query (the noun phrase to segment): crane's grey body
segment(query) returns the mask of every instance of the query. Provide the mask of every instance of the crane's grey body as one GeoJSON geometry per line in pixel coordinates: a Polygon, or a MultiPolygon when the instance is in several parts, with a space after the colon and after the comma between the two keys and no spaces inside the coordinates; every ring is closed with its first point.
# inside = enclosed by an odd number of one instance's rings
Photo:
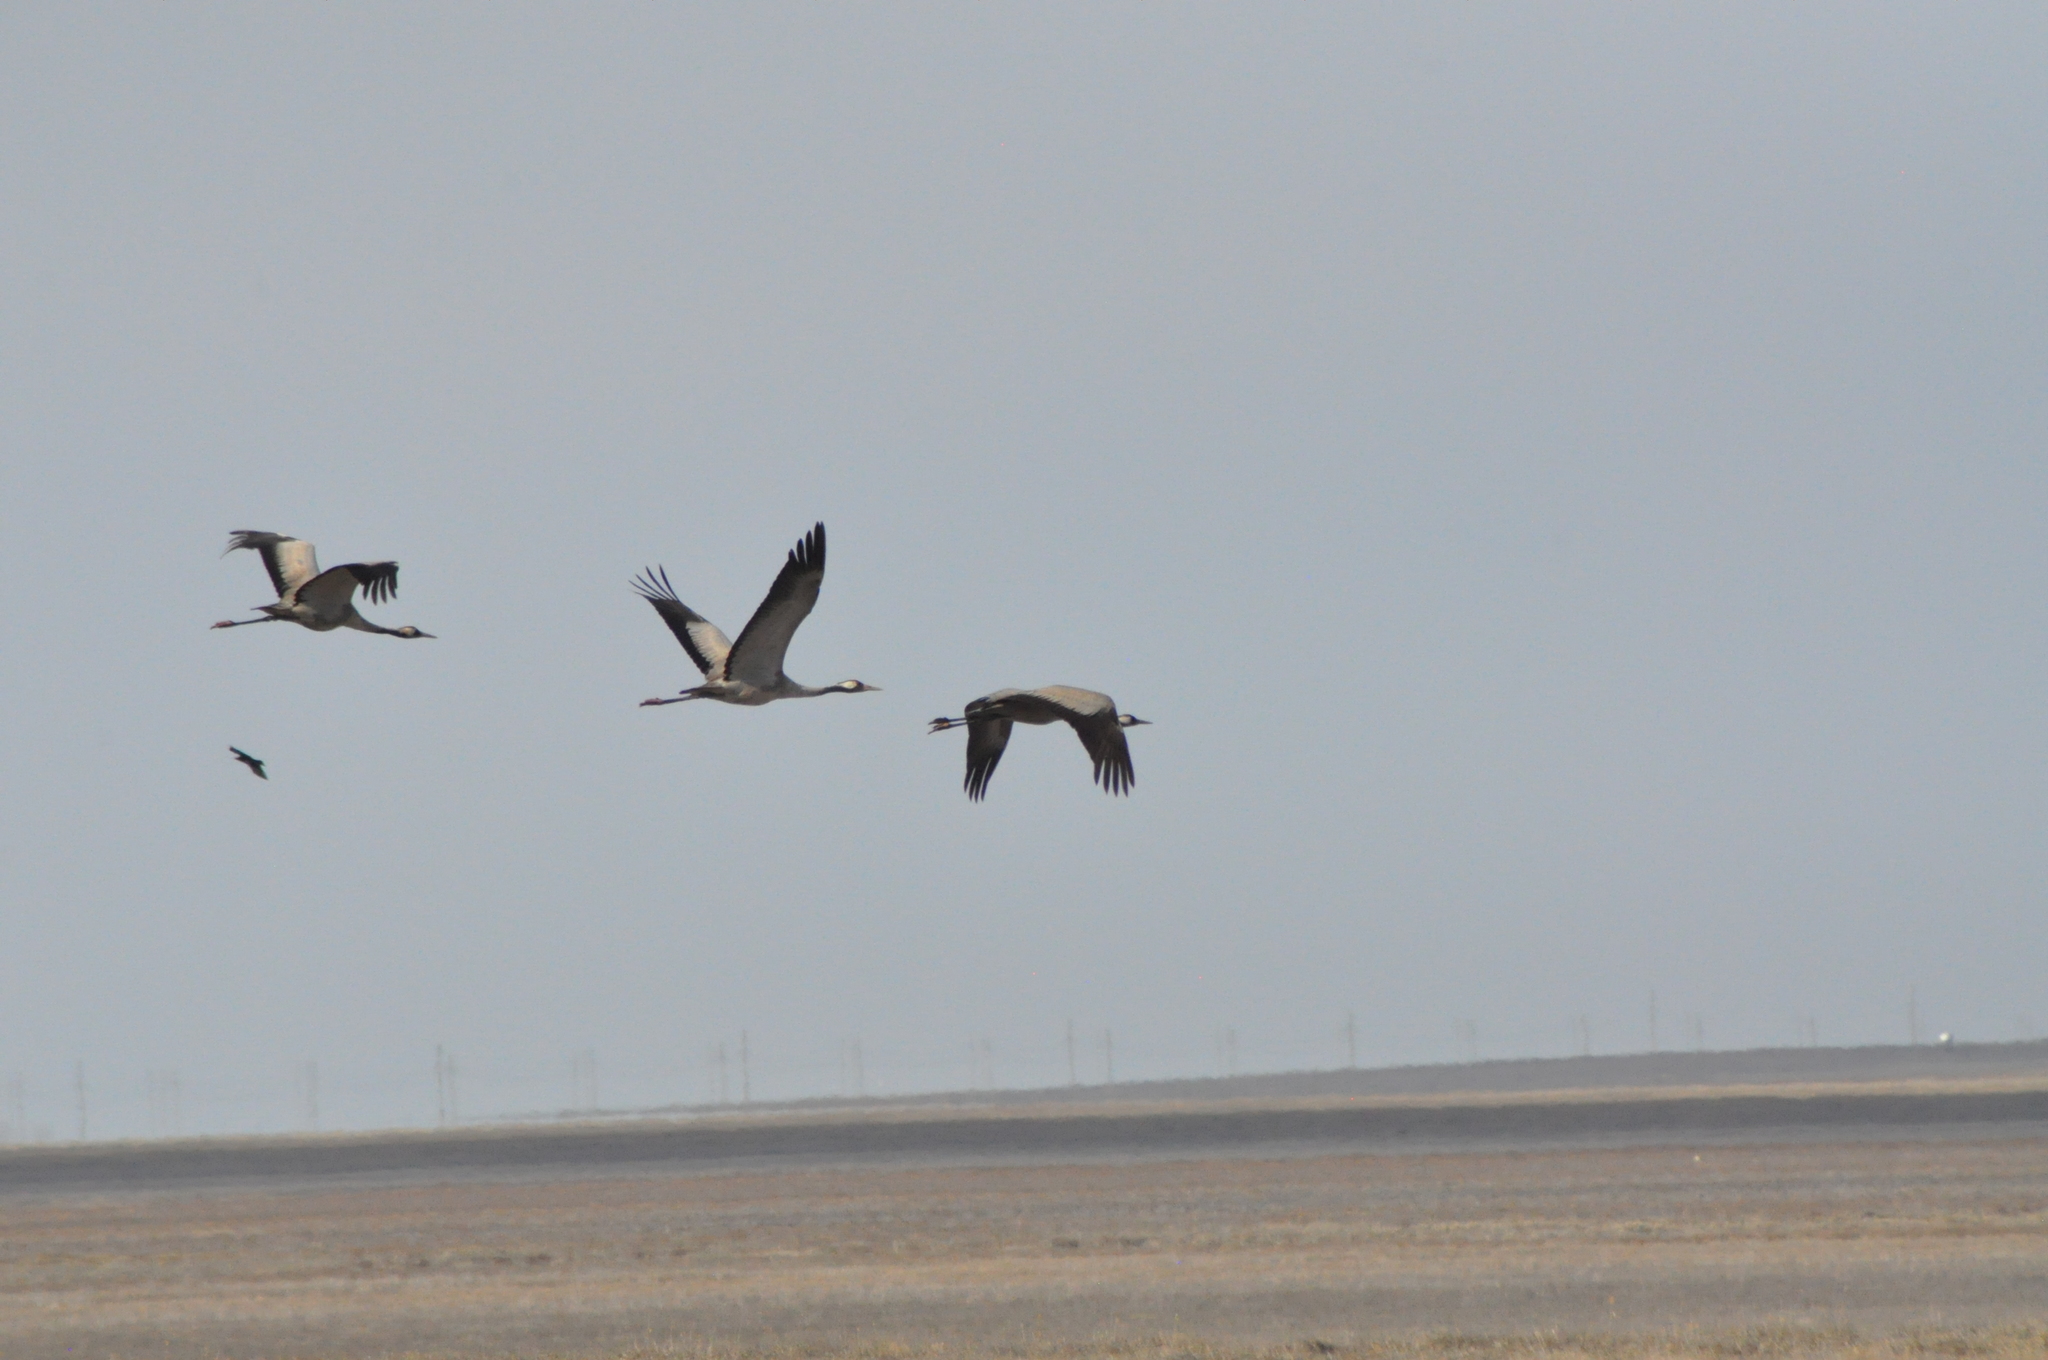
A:
{"type": "Polygon", "coordinates": [[[880,688],[854,679],[823,687],[807,687],[791,680],[782,670],[786,653],[795,631],[816,604],[824,573],[826,545],[825,528],[821,522],[792,549],[777,578],[736,641],[728,641],[720,629],[678,599],[662,568],[647,569],[632,584],[665,621],[705,680],[673,697],[644,700],[641,706],[656,706],[696,699],[710,699],[743,706],[759,706],[782,699],[876,691],[880,688]]]}
{"type": "Polygon", "coordinates": [[[213,628],[227,628],[274,621],[291,621],[318,633],[345,628],[404,638],[433,638],[411,625],[388,629],[364,619],[356,610],[353,597],[359,585],[371,603],[380,603],[395,597],[398,565],[395,561],[352,563],[320,571],[311,543],[268,531],[233,531],[227,551],[250,549],[259,553],[279,595],[278,603],[255,607],[264,618],[216,623],[213,628]]]}
{"type": "Polygon", "coordinates": [[[1119,714],[1109,695],[1074,687],[1056,685],[1030,690],[1003,689],[966,704],[964,717],[932,719],[930,734],[965,725],[969,729],[965,789],[971,799],[979,801],[985,796],[987,785],[1008,743],[1013,724],[1046,725],[1063,721],[1073,728],[1093,760],[1095,781],[1109,794],[1126,794],[1136,782],[1124,729],[1150,722],[1128,714],[1119,714]]]}

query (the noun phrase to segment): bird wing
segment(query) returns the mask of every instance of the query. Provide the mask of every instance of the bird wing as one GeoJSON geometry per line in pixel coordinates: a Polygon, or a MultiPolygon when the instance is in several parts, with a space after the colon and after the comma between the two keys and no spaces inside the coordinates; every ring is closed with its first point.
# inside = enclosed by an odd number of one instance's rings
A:
{"type": "Polygon", "coordinates": [[[230,750],[239,761],[247,766],[256,775],[267,780],[267,774],[264,769],[265,762],[237,748],[230,746],[230,750]]]}
{"type": "Polygon", "coordinates": [[[383,603],[395,597],[399,565],[394,561],[378,561],[378,562],[346,564],[337,570],[349,572],[362,587],[366,599],[372,603],[383,603]]]}
{"type": "Polygon", "coordinates": [[[1094,763],[1094,779],[1107,793],[1126,794],[1135,782],[1127,741],[1112,698],[1105,694],[1075,687],[1055,685],[1028,691],[1008,701],[1013,709],[1026,705],[1041,705],[1074,729],[1094,763]]]}
{"type": "Polygon", "coordinates": [[[295,601],[310,608],[323,620],[339,620],[347,617],[352,608],[352,598],[358,586],[363,586],[366,597],[373,602],[388,600],[394,594],[398,563],[382,562],[344,564],[321,573],[297,588],[295,601]]]}
{"type": "Polygon", "coordinates": [[[1134,784],[1135,778],[1124,729],[1118,724],[1113,705],[1106,713],[1068,720],[1092,758],[1095,780],[1108,794],[1126,794],[1134,784]]]}
{"type": "Polygon", "coordinates": [[[979,801],[984,797],[988,783],[1007,746],[1013,727],[1011,719],[998,717],[976,717],[974,704],[970,704],[966,715],[968,720],[968,736],[964,787],[970,799],[979,801]]]}
{"type": "Polygon", "coordinates": [[[1049,707],[1052,711],[1042,721],[1054,718],[1071,722],[1078,718],[1087,718],[1107,714],[1113,723],[1116,715],[1114,700],[1106,694],[1066,685],[1051,685],[1010,695],[1010,703],[1015,706],[1032,702],[1049,707]]]}
{"type": "Polygon", "coordinates": [[[764,688],[774,686],[782,677],[785,654],[794,633],[815,605],[824,573],[826,548],[825,526],[819,522],[792,550],[766,596],[734,642],[727,662],[726,677],[764,688]]]}
{"type": "Polygon", "coordinates": [[[313,544],[270,531],[245,531],[232,532],[227,551],[246,548],[257,551],[262,559],[281,600],[287,599],[292,591],[320,574],[313,544]]]}
{"type": "Polygon", "coordinates": [[[633,581],[634,587],[655,609],[668,626],[698,669],[709,679],[723,679],[722,669],[733,646],[719,628],[680,601],[669,583],[663,567],[643,570],[643,575],[633,581]]]}

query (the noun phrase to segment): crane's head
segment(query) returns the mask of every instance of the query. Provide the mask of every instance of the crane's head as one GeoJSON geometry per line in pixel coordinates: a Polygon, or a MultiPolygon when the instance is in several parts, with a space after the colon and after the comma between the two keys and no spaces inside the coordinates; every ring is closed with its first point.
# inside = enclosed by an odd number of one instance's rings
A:
{"type": "Polygon", "coordinates": [[[1153,725],[1150,720],[1146,720],[1127,713],[1119,715],[1118,725],[1123,728],[1129,728],[1141,725],[1153,725]]]}
{"type": "Polygon", "coordinates": [[[433,638],[435,635],[425,633],[414,626],[406,625],[391,631],[392,635],[404,638],[433,638]]]}
{"type": "Polygon", "coordinates": [[[870,692],[880,692],[880,687],[870,685],[857,680],[850,679],[838,683],[830,687],[835,692],[857,693],[870,692]]]}

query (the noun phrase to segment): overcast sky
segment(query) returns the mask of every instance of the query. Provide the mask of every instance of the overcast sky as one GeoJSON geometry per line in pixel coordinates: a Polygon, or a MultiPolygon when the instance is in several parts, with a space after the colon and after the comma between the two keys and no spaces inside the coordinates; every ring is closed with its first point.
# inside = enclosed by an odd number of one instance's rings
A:
{"type": "Polygon", "coordinates": [[[69,1137],[81,1064],[96,1136],[169,1130],[147,1090],[177,1075],[184,1129],[293,1127],[297,1065],[318,1061],[328,1127],[431,1121],[435,1045],[457,1057],[464,1115],[568,1105],[587,1050],[605,1105],[714,1095],[711,1051],[747,1033],[756,1096],[845,1090],[856,1039],[868,1091],[968,1085],[981,1039],[1000,1083],[1064,1082],[1070,1018],[1082,1077],[1131,1076],[1214,1073],[1231,1030],[1242,1069],[1339,1065],[1352,1012],[1364,1064],[1463,1057],[1537,1054],[1645,1048],[1652,990],[1663,1044],[1729,1046],[1904,1040],[1911,994],[1927,1031],[2004,1040],[2048,1024],[2047,838],[2048,16],[2038,5],[528,6],[15,4],[0,13],[0,694],[0,1119],[69,1137]],[[884,689],[762,708],[636,706],[697,677],[628,578],[661,562],[684,599],[734,633],[814,520],[831,529],[828,580],[788,659],[796,679],[884,689]],[[962,796],[962,738],[924,724],[999,686],[1096,687],[1138,715],[1133,796],[1105,798],[1066,730],[1020,729],[983,805],[962,796]],[[220,549],[242,527],[307,537],[326,562],[400,560],[399,598],[364,612],[438,640],[207,627],[272,597],[257,558],[220,549]],[[230,742],[271,762],[266,784],[228,758],[230,742]]]}

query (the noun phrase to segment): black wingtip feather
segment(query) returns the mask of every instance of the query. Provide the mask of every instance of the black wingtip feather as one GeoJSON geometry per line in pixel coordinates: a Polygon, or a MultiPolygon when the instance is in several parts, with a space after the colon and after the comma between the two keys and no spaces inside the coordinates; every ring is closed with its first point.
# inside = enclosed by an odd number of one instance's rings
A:
{"type": "Polygon", "coordinates": [[[632,579],[631,584],[637,592],[650,601],[676,598],[672,588],[668,583],[664,568],[643,568],[642,574],[632,579]]]}
{"type": "Polygon", "coordinates": [[[789,554],[788,561],[802,568],[822,570],[825,562],[826,544],[825,525],[818,521],[812,530],[799,541],[789,554]]]}
{"type": "Polygon", "coordinates": [[[1113,760],[1098,761],[1095,770],[1095,780],[1105,792],[1112,795],[1127,796],[1135,781],[1134,772],[1127,770],[1119,763],[1113,760]]]}
{"type": "Polygon", "coordinates": [[[396,583],[399,567],[396,562],[347,563],[341,570],[346,570],[355,578],[367,601],[372,604],[381,604],[395,597],[396,583]]]}

